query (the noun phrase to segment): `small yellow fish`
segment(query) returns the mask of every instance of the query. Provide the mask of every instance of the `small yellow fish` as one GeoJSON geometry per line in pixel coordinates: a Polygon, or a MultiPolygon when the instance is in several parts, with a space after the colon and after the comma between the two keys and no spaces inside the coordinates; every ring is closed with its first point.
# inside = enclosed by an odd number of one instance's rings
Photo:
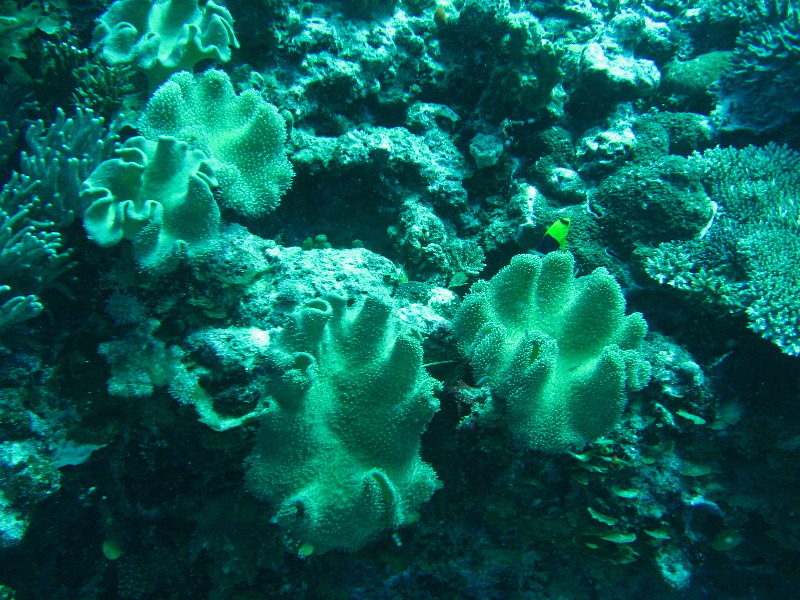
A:
{"type": "Polygon", "coordinates": [[[549,227],[535,249],[538,252],[545,254],[560,249],[565,249],[567,235],[570,227],[571,218],[567,217],[561,217],[549,227]]]}

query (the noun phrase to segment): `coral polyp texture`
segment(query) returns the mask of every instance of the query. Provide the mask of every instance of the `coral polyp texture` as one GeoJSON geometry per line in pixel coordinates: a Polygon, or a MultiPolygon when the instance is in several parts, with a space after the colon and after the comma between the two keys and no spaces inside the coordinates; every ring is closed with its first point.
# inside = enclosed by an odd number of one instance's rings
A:
{"type": "Polygon", "coordinates": [[[458,312],[454,324],[460,347],[468,355],[476,381],[485,381],[491,389],[494,402],[489,412],[504,422],[517,442],[531,448],[554,452],[564,451],[597,439],[616,427],[626,403],[628,391],[641,390],[649,381],[651,369],[638,350],[648,327],[640,312],[625,316],[625,302],[619,284],[603,267],[586,276],[574,278],[574,259],[569,252],[555,252],[545,256],[519,255],[489,281],[476,284],[458,312]]]}
{"type": "Polygon", "coordinates": [[[220,214],[212,192],[216,180],[206,157],[200,150],[189,150],[187,143],[163,136],[155,143],[138,136],[128,140],[117,152],[118,156],[100,164],[84,183],[82,198],[87,207],[84,216],[84,226],[90,239],[102,247],[112,246],[124,240],[132,240],[134,257],[140,266],[150,270],[163,271],[171,269],[189,245],[197,249],[213,239],[219,228],[220,214]]]}
{"type": "Polygon", "coordinates": [[[156,90],[149,102],[139,124],[144,136],[153,140],[165,135],[188,142],[192,148],[204,151],[210,158],[219,182],[222,202],[238,213],[248,216],[258,216],[274,210],[278,206],[282,194],[289,188],[294,173],[283,148],[286,137],[286,124],[275,107],[262,98],[255,90],[247,90],[237,95],[227,74],[219,70],[209,70],[197,76],[187,72],[177,73],[156,90]]]}
{"type": "Polygon", "coordinates": [[[151,87],[158,85],[173,73],[183,70],[191,70],[200,60],[211,59],[226,63],[231,57],[231,49],[239,47],[233,28],[233,18],[226,8],[212,0],[200,3],[196,0],[116,0],[99,19],[93,38],[93,46],[111,65],[131,64],[147,74],[151,87]]]}
{"type": "Polygon", "coordinates": [[[400,527],[417,521],[416,507],[428,500],[440,484],[432,467],[420,459],[420,437],[439,404],[433,396],[434,380],[423,370],[421,343],[394,316],[390,302],[371,296],[349,309],[345,297],[331,295],[304,305],[279,335],[273,360],[283,375],[270,390],[274,406],[263,414],[254,452],[247,461],[247,483],[252,494],[276,506],[272,520],[284,530],[288,546],[303,554],[338,549],[355,551],[383,530],[400,527]]]}

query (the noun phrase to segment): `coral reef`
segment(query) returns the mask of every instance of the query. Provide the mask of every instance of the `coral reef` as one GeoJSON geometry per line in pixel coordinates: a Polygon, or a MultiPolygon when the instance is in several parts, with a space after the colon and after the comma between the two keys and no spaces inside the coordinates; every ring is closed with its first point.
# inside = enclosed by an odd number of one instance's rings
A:
{"type": "Polygon", "coordinates": [[[800,216],[795,196],[800,180],[798,173],[800,154],[788,147],[771,144],[765,147],[750,146],[741,150],[730,148],[715,148],[692,156],[690,160],[701,170],[710,188],[710,197],[718,207],[714,221],[706,229],[702,237],[682,242],[664,242],[651,252],[645,252],[647,272],[660,282],[701,295],[703,301],[717,304],[723,310],[746,314],[751,328],[789,354],[800,355],[800,326],[796,290],[798,280],[797,253],[800,248],[800,216]]]}
{"type": "Polygon", "coordinates": [[[800,538],[797,451],[800,447],[798,298],[797,3],[793,0],[261,0],[2,0],[0,9],[0,272],[0,597],[147,600],[484,599],[790,598],[795,596],[800,538]],[[563,223],[554,251],[540,242],[563,223]]]}
{"type": "Polygon", "coordinates": [[[743,129],[758,132],[772,131],[791,123],[796,123],[800,108],[800,104],[794,92],[800,80],[800,8],[791,0],[749,0],[742,2],[722,3],[739,18],[739,33],[729,66],[718,80],[717,103],[712,116],[721,128],[733,130],[743,129]]]}

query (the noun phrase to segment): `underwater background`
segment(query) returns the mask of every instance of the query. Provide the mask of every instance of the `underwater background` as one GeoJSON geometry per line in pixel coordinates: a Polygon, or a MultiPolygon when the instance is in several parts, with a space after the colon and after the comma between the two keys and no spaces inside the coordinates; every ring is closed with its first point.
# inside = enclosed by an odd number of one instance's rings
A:
{"type": "Polygon", "coordinates": [[[800,575],[800,3],[796,0],[286,0],[0,0],[0,272],[0,599],[449,600],[763,599],[797,597],[800,575]]]}

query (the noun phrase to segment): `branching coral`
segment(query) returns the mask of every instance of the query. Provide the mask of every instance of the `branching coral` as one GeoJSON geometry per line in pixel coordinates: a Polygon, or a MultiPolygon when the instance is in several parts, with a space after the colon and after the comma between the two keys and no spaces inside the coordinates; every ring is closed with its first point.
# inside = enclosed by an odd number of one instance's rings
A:
{"type": "Polygon", "coordinates": [[[797,199],[800,182],[800,154],[786,147],[772,144],[765,147],[716,148],[692,155],[691,160],[702,169],[712,198],[720,207],[712,225],[701,239],[663,243],[650,253],[646,267],[652,278],[680,289],[695,292],[707,301],[736,313],[747,313],[752,329],[779,346],[787,354],[800,355],[800,302],[797,291],[800,286],[800,270],[797,259],[800,254],[800,204],[797,199]]]}
{"type": "Polygon", "coordinates": [[[28,216],[33,206],[31,202],[27,204],[22,200],[31,196],[37,185],[35,181],[15,174],[11,181],[0,191],[0,283],[0,297],[12,293],[0,304],[0,329],[36,316],[42,311],[43,307],[36,295],[64,270],[69,253],[61,251],[61,235],[51,229],[52,224],[33,221],[28,216]]]}
{"type": "Polygon", "coordinates": [[[25,133],[28,151],[21,154],[19,174],[15,172],[0,193],[0,294],[14,294],[0,306],[0,327],[22,321],[37,315],[43,308],[37,295],[66,269],[69,252],[61,250],[62,240],[59,231],[72,223],[79,208],[79,189],[81,182],[112,149],[114,138],[104,126],[102,119],[94,117],[90,110],[79,110],[69,119],[60,108],[54,123],[47,128],[42,120],[34,122],[25,133]]]}
{"type": "Polygon", "coordinates": [[[38,182],[35,194],[38,199],[36,203],[37,217],[51,220],[55,226],[62,228],[71,224],[81,209],[80,198],[81,185],[97,165],[110,156],[117,137],[106,128],[103,119],[94,116],[91,110],[78,108],[74,116],[69,118],[59,107],[55,122],[46,127],[43,121],[39,120],[33,123],[26,132],[27,151],[21,154],[21,173],[38,182]]]}
{"type": "Polygon", "coordinates": [[[800,7],[792,0],[747,0],[740,2],[726,2],[727,12],[738,15],[741,20],[741,30],[737,39],[731,66],[719,80],[718,101],[713,117],[720,126],[726,129],[745,129],[757,132],[772,131],[800,116],[800,100],[796,91],[800,83],[800,7]]]}

